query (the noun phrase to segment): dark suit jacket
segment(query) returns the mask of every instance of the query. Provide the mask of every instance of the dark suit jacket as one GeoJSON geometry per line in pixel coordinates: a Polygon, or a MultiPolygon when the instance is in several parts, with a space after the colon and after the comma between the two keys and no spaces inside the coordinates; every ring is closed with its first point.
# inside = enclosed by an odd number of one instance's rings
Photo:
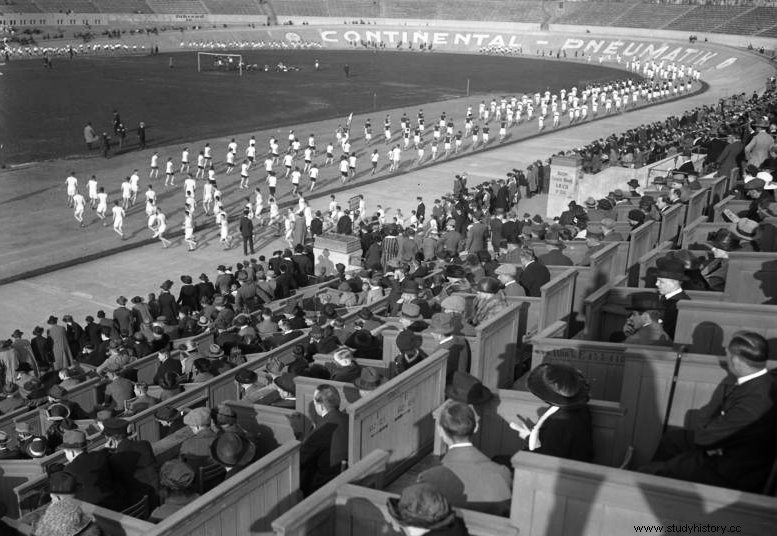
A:
{"type": "Polygon", "coordinates": [[[242,216],[239,223],[240,233],[243,238],[248,238],[253,235],[254,227],[253,222],[248,218],[246,216],[242,216]]]}
{"type": "Polygon", "coordinates": [[[150,442],[125,439],[120,442],[109,460],[113,474],[124,482],[131,496],[131,501],[136,503],[143,495],[148,494],[153,504],[159,489],[159,468],[150,442]]]}
{"type": "Polygon", "coordinates": [[[297,330],[293,330],[285,334],[281,333],[277,333],[273,335],[264,341],[269,345],[270,348],[274,348],[282,345],[286,343],[299,337],[303,333],[297,330]]]}
{"type": "Polygon", "coordinates": [[[418,481],[430,484],[443,493],[451,506],[479,511],[492,514],[505,516],[509,513],[512,483],[512,479],[508,468],[492,461],[474,446],[451,448],[445,455],[440,466],[433,467],[419,474],[418,481]]]}
{"type": "Polygon", "coordinates": [[[199,299],[205,296],[205,297],[212,298],[215,293],[215,288],[213,284],[209,281],[207,282],[200,282],[196,284],[197,292],[199,299]]]}
{"type": "Polygon", "coordinates": [[[353,233],[353,223],[349,216],[345,215],[338,220],[336,228],[337,233],[341,234],[350,235],[353,233]]]}
{"type": "Polygon", "coordinates": [[[183,374],[182,373],[182,369],[181,362],[177,359],[170,357],[165,361],[159,364],[157,371],[153,379],[153,383],[158,385],[161,378],[167,372],[173,372],[179,375],[183,374]]]}
{"type": "Polygon", "coordinates": [[[308,276],[313,275],[313,262],[306,254],[295,254],[292,258],[297,267],[297,282],[300,287],[308,285],[308,276]]]}
{"type": "Polygon", "coordinates": [[[311,235],[316,236],[323,234],[323,223],[321,219],[315,216],[311,221],[310,228],[311,235]]]}
{"type": "Polygon", "coordinates": [[[113,318],[116,329],[120,332],[124,330],[131,334],[133,333],[132,318],[132,312],[128,308],[124,307],[117,307],[113,312],[113,318]]]}
{"type": "Polygon", "coordinates": [[[537,453],[585,462],[591,462],[593,458],[593,447],[591,414],[587,405],[568,408],[562,408],[544,422],[541,428],[539,437],[541,446],[533,452],[537,453]]]}
{"type": "Polygon", "coordinates": [[[82,453],[65,466],[65,471],[73,475],[77,483],[75,498],[93,504],[116,510],[120,510],[130,502],[122,498],[120,487],[111,472],[109,463],[107,450],[98,451],[82,453]]]}
{"type": "Polygon", "coordinates": [[[166,317],[166,324],[172,325],[177,323],[178,311],[178,306],[175,299],[171,293],[162,291],[159,296],[158,301],[161,315],[166,317]]]}
{"type": "Polygon", "coordinates": [[[761,493],[777,451],[777,375],[772,372],[751,380],[740,386],[736,386],[736,378],[729,376],[716,388],[709,403],[699,410],[696,427],[693,432],[693,439],[696,446],[706,451],[721,448],[721,455],[709,456],[707,460],[710,468],[733,487],[740,490],[761,493]]]}
{"type": "Polygon", "coordinates": [[[534,297],[541,297],[541,287],[550,280],[550,273],[547,267],[539,261],[534,261],[529,264],[522,271],[518,281],[526,290],[527,296],[534,297]]]}
{"type": "Polygon", "coordinates": [[[667,299],[662,296],[659,302],[665,305],[663,325],[664,330],[671,339],[674,339],[678,315],[677,302],[681,300],[689,300],[690,298],[684,291],[668,299],[667,299]]]}
{"type": "Polygon", "coordinates": [[[572,260],[557,249],[552,249],[538,258],[539,261],[546,266],[571,266],[574,264],[572,260]]]}
{"type": "Polygon", "coordinates": [[[470,254],[475,254],[480,251],[486,250],[486,234],[487,230],[484,224],[476,221],[467,232],[466,248],[470,254]]]}
{"type": "Polygon", "coordinates": [[[199,295],[197,286],[183,284],[180,290],[177,304],[181,306],[188,305],[192,311],[196,311],[200,309],[199,299],[199,295]]]}
{"type": "Polygon", "coordinates": [[[276,285],[274,296],[275,299],[282,299],[291,296],[291,290],[297,287],[296,283],[290,273],[286,273],[278,276],[275,281],[276,285]]]}
{"type": "Polygon", "coordinates": [[[420,202],[417,206],[416,211],[416,216],[419,221],[423,221],[425,218],[425,212],[426,208],[424,203],[420,202]]]}
{"type": "Polygon", "coordinates": [[[348,417],[345,413],[338,411],[332,411],[325,416],[314,430],[302,443],[300,453],[301,488],[304,494],[308,495],[339,474],[342,461],[348,459],[348,417]]]}

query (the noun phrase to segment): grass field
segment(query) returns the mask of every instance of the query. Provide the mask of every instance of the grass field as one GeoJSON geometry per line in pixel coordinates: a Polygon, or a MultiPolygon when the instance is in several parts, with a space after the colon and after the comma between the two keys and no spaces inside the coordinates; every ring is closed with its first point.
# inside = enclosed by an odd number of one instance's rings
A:
{"type": "MultiPolygon", "coordinates": [[[[197,73],[195,52],[143,57],[54,59],[54,70],[43,69],[41,61],[16,61],[3,66],[0,88],[0,164],[14,164],[86,153],[82,135],[84,123],[91,121],[97,131],[110,131],[113,109],[118,110],[128,130],[135,128],[140,120],[146,122],[149,142],[156,146],[187,140],[226,135],[367,112],[372,110],[414,106],[466,95],[467,79],[472,93],[515,94],[547,88],[551,90],[591,81],[622,77],[622,71],[606,67],[549,60],[432,53],[336,51],[267,51],[241,51],[247,63],[275,65],[279,61],[301,68],[301,72],[236,74],[219,72],[197,73]],[[351,68],[351,78],[346,80],[342,69],[347,62],[351,68]],[[316,57],[321,61],[321,71],[315,72],[313,66],[316,57]],[[167,62],[172,55],[175,67],[170,69],[167,62]]],[[[126,137],[131,148],[137,141],[133,130],[126,137]]]]}

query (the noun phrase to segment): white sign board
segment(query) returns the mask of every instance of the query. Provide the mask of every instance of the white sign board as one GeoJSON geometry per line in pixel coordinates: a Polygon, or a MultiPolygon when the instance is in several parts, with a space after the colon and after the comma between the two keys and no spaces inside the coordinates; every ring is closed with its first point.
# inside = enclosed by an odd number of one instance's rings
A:
{"type": "Polygon", "coordinates": [[[577,201],[577,192],[582,174],[582,169],[579,159],[565,158],[557,158],[552,159],[551,166],[551,171],[548,197],[547,216],[551,218],[558,216],[567,209],[569,202],[573,200],[577,201]]]}

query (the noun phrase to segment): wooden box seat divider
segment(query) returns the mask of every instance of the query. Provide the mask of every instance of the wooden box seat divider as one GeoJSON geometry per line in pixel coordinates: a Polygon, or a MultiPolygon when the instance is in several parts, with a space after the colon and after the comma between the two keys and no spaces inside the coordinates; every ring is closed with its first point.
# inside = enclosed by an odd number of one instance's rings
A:
{"type": "Polygon", "coordinates": [[[651,220],[646,222],[629,233],[630,240],[630,245],[626,271],[627,278],[629,286],[636,286],[640,275],[640,266],[639,261],[644,255],[654,248],[659,241],[658,239],[660,227],[659,223],[651,220]]]}
{"type": "Polygon", "coordinates": [[[648,526],[716,525],[728,528],[736,526],[736,533],[749,536],[772,534],[777,523],[777,498],[763,496],[634,472],[521,451],[513,457],[512,462],[515,471],[510,519],[521,535],[532,536],[571,534],[583,536],[608,536],[635,533],[635,526],[648,526]]]}
{"type": "MultiPolygon", "coordinates": [[[[397,496],[393,494],[350,484],[342,484],[335,488],[325,487],[319,490],[326,493],[312,495],[302,502],[294,509],[274,522],[273,527],[277,536],[292,536],[315,535],[319,536],[372,535],[386,534],[400,536],[390,525],[386,504],[388,499],[397,496]]],[[[469,534],[473,536],[516,536],[520,533],[506,518],[463,509],[456,509],[458,515],[462,518],[469,534]]]]}

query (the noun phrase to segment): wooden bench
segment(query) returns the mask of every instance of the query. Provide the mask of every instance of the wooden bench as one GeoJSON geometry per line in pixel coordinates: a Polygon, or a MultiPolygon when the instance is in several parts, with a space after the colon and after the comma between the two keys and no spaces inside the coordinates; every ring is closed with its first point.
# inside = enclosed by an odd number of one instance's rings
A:
{"type": "MultiPolygon", "coordinates": [[[[518,350],[518,327],[522,309],[529,309],[530,305],[524,301],[520,303],[512,303],[496,317],[491,319],[475,328],[476,336],[466,337],[470,352],[470,373],[479,378],[488,388],[497,388],[511,385],[514,379],[514,372],[518,350]]],[[[383,351],[384,361],[391,362],[399,353],[396,343],[397,331],[383,331],[383,351]]],[[[434,352],[438,345],[431,333],[421,333],[422,349],[429,355],[434,352]]]]}
{"type": "MultiPolygon", "coordinates": [[[[396,495],[364,487],[347,484],[341,484],[335,488],[328,485],[306,499],[273,523],[276,536],[333,535],[360,535],[398,534],[391,527],[386,506],[387,500],[396,495]]],[[[471,536],[518,536],[518,529],[512,526],[507,518],[461,509],[455,509],[463,520],[471,536]]]]}
{"type": "MultiPolygon", "coordinates": [[[[523,441],[515,430],[510,428],[510,423],[516,421],[516,415],[529,419],[536,424],[539,417],[550,406],[529,392],[511,389],[499,389],[489,403],[477,408],[480,416],[480,425],[472,443],[488,457],[510,457],[523,447],[523,441]]],[[[629,428],[624,421],[629,417],[618,402],[591,400],[589,406],[591,412],[594,431],[593,436],[595,463],[610,466],[617,466],[622,463],[629,447],[625,433],[629,428]]],[[[447,450],[441,439],[438,428],[436,428],[434,455],[443,456],[447,450]]],[[[442,406],[434,412],[436,420],[442,406]]]]}
{"type": "MultiPolygon", "coordinates": [[[[745,199],[739,200],[732,196],[728,196],[718,203],[713,208],[713,221],[724,222],[723,213],[726,209],[732,210],[735,215],[742,211],[748,210],[752,201],[751,199],[745,199]]],[[[769,206],[769,210],[774,213],[777,212],[777,203],[771,203],[769,206]]]]}
{"type": "Polygon", "coordinates": [[[751,330],[763,335],[769,341],[769,359],[777,359],[777,307],[770,305],[754,305],[743,303],[717,302],[704,302],[693,300],[678,301],[678,318],[675,339],[675,343],[687,345],[691,352],[716,355],[725,355],[726,346],[735,332],[742,330],[751,330]]]}
{"type": "Polygon", "coordinates": [[[777,253],[745,252],[735,252],[729,253],[729,263],[725,291],[725,300],[744,303],[769,304],[777,305],[777,253]]]}
{"type": "MultiPolygon", "coordinates": [[[[544,363],[563,363],[579,369],[589,381],[591,399],[618,402],[627,414],[624,436],[626,442],[634,447],[634,460],[637,465],[646,463],[652,456],[661,434],[669,406],[671,385],[675,378],[678,351],[672,348],[571,339],[554,338],[551,333],[562,331],[562,327],[552,326],[533,339],[534,350],[532,368],[544,363]]],[[[709,367],[718,367],[718,358],[713,355],[683,354],[683,359],[691,356],[700,363],[707,362],[709,367]]],[[[515,387],[525,390],[523,379],[515,387]]]]}
{"type": "Polygon", "coordinates": [[[636,525],[723,525],[727,527],[738,527],[735,533],[751,536],[772,534],[777,523],[777,499],[644,474],[521,451],[511,459],[515,470],[510,520],[513,526],[517,527],[521,534],[534,535],[571,534],[589,536],[605,536],[634,534],[636,525]]]}
{"type": "Polygon", "coordinates": [[[708,222],[706,216],[700,216],[686,225],[681,232],[681,247],[686,250],[693,244],[703,244],[707,242],[707,237],[713,232],[717,231],[718,229],[725,228],[733,231],[736,227],[736,224],[719,221],[717,222],[708,222]]]}
{"type": "Polygon", "coordinates": [[[387,483],[394,479],[420,459],[432,451],[434,440],[434,421],[431,413],[444,401],[445,373],[448,351],[438,350],[420,363],[375,389],[370,396],[352,402],[347,408],[349,419],[349,447],[348,454],[349,466],[359,461],[368,453],[377,448],[385,449],[391,453],[387,475],[387,483]]]}
{"type": "Polygon", "coordinates": [[[672,248],[673,244],[669,240],[659,244],[641,257],[638,262],[639,266],[639,277],[633,285],[629,280],[629,286],[643,288],[655,288],[656,277],[655,272],[656,263],[657,259],[661,258],[667,255],[672,248]]]}
{"type": "Polygon", "coordinates": [[[242,536],[270,530],[272,520],[296,505],[301,497],[299,489],[299,456],[300,442],[292,440],[285,443],[238,472],[214,488],[152,527],[146,534],[150,536],[182,536],[216,534],[220,536],[242,536]]]}

